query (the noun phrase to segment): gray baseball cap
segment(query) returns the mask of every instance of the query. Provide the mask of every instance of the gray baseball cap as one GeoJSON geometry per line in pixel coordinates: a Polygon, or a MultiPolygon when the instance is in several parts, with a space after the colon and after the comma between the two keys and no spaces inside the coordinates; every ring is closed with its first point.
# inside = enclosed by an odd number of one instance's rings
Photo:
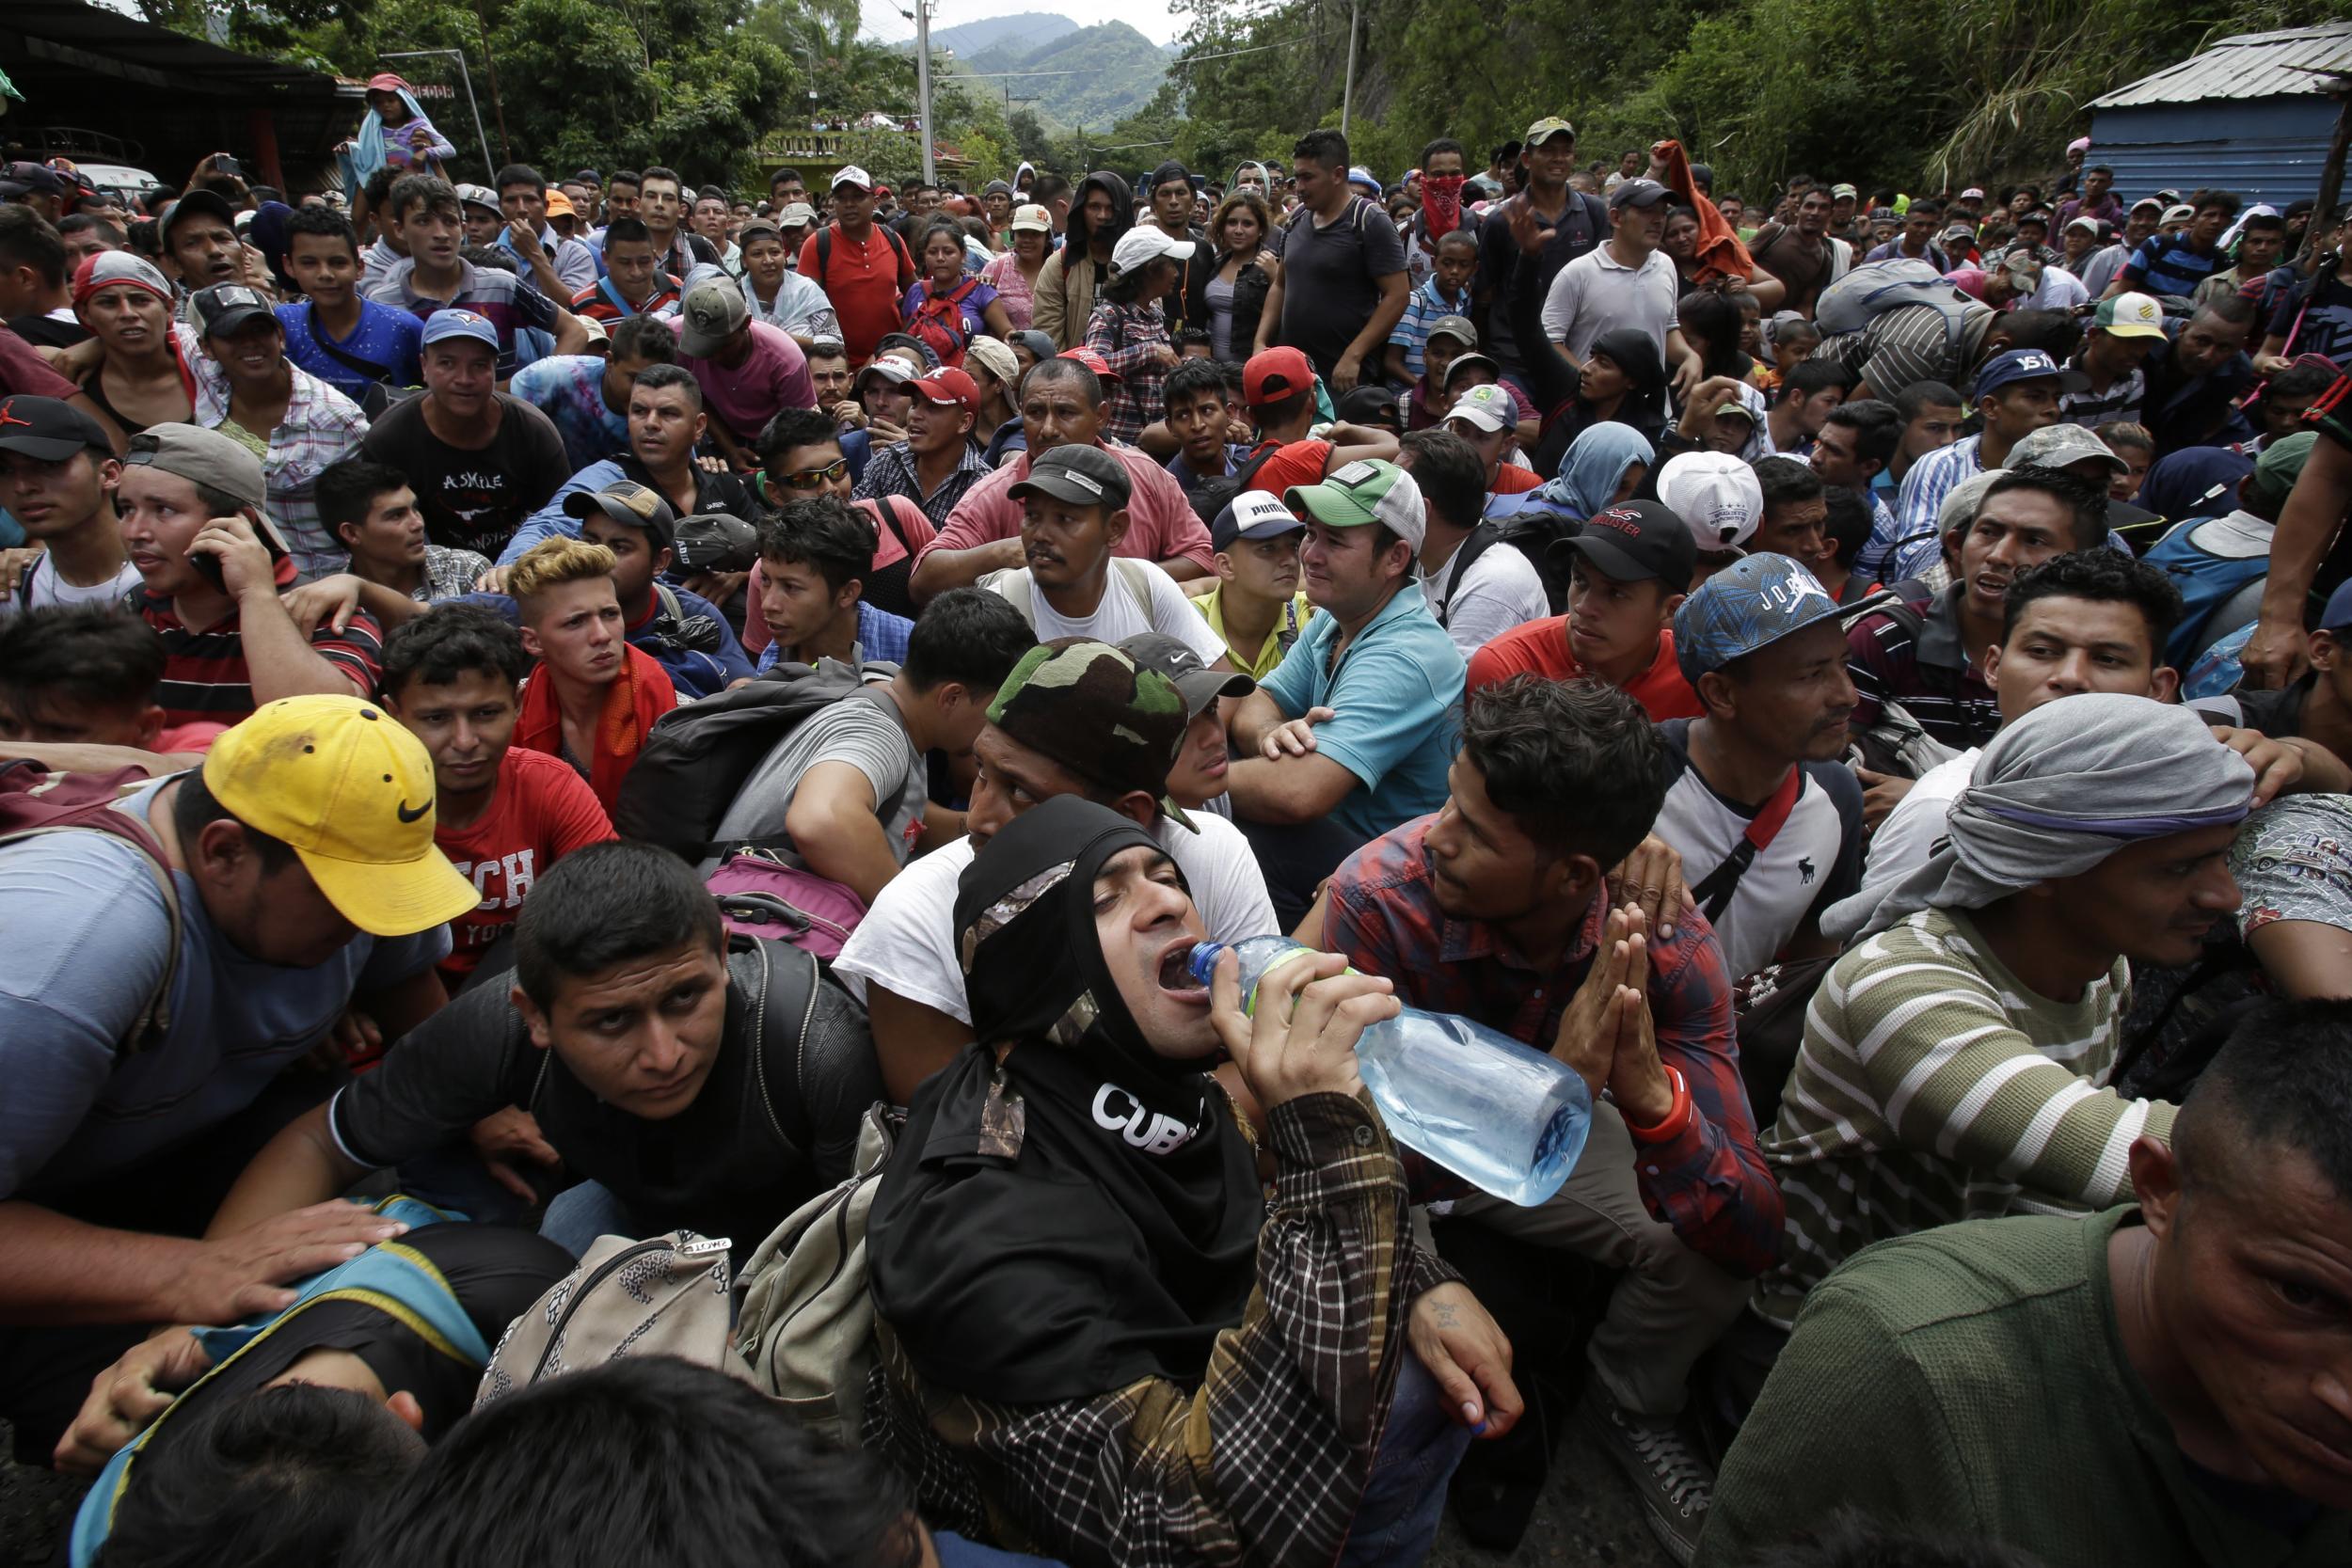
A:
{"type": "Polygon", "coordinates": [[[2127,472],[2130,465],[2090,430],[2076,424],[2059,423],[2037,429],[2019,440],[2007,455],[2002,467],[2011,469],[2032,467],[2062,468],[2090,458],[2104,461],[2116,473],[2127,472]]]}
{"type": "Polygon", "coordinates": [[[181,423],[163,423],[129,437],[126,466],[150,467],[227,494],[259,513],[264,509],[266,490],[261,461],[243,445],[215,430],[181,423]]]}

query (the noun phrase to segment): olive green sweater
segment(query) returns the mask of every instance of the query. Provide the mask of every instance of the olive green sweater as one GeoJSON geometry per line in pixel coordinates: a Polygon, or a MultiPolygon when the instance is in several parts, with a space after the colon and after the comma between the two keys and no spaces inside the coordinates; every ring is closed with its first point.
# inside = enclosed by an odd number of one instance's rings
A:
{"type": "Polygon", "coordinates": [[[2137,1212],[2126,1206],[2082,1217],[2026,1215],[1946,1227],[1868,1247],[1810,1292],[1791,1337],[1723,1467],[1693,1568],[1734,1568],[1846,1507],[1932,1537],[2001,1541],[2053,1568],[2340,1568],[2352,1561],[2352,1515],[2324,1513],[2293,1537],[2219,1500],[2185,1470],[2168,1422],[2122,1348],[2107,1269],[2107,1242],[2137,1212]]]}

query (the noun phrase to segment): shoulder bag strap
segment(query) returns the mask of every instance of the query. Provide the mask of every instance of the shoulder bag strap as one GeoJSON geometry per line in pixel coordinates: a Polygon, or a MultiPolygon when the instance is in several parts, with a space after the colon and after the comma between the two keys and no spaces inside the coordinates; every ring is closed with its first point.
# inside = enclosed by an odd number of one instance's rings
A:
{"type": "Polygon", "coordinates": [[[326,338],[317,317],[315,304],[305,304],[309,312],[307,323],[312,342],[326,355],[346,368],[373,382],[389,383],[394,373],[389,368],[351,354],[335,344],[326,338]]]}
{"type": "Polygon", "coordinates": [[[1751,821],[1726,859],[1689,892],[1711,922],[1719,920],[1730,902],[1742,877],[1758,853],[1772,843],[1791,814],[1804,784],[1803,767],[1792,766],[1782,783],[1751,821]]]}

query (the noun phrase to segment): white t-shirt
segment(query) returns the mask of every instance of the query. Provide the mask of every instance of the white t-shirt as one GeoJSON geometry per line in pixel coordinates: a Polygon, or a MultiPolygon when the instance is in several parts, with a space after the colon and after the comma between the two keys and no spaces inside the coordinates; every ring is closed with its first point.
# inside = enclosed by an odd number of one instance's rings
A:
{"type": "MultiPolygon", "coordinates": [[[[836,958],[833,972],[863,1003],[868,981],[878,982],[894,994],[968,1022],[969,1016],[953,929],[953,910],[961,876],[976,856],[968,836],[917,859],[886,885],[836,958]]],[[[1227,942],[1279,931],[1260,870],[1244,835],[1231,821],[1205,812],[1192,812],[1196,833],[1162,817],[1151,830],[1183,873],[1209,939],[1227,942]]]]}
{"type": "Polygon", "coordinates": [[[0,619],[5,619],[22,609],[95,604],[110,607],[119,606],[129,592],[141,586],[142,579],[136,568],[127,560],[114,577],[102,584],[85,587],[65,583],[56,574],[52,559],[45,552],[27,568],[24,579],[20,582],[17,593],[0,596],[0,619]]]}
{"type": "Polygon", "coordinates": [[[2065,268],[2051,266],[2044,268],[2035,293],[2017,303],[2017,309],[2072,309],[2089,302],[2089,293],[2082,280],[2065,268]]]}
{"type": "Polygon", "coordinates": [[[1037,588],[1027,567],[988,575],[980,584],[1020,604],[1025,597],[1034,632],[1041,642],[1079,636],[1111,644],[1147,630],[1171,636],[1190,648],[1207,664],[1227,657],[1227,648],[1165,570],[1150,561],[1123,563],[1113,557],[1101,599],[1092,614],[1077,619],[1059,614],[1037,588]],[[1132,583],[1143,585],[1145,602],[1139,602],[1132,583]]]}
{"type": "Polygon", "coordinates": [[[1553,278],[1543,308],[1542,323],[1548,338],[1565,344],[1569,355],[1581,361],[1587,356],[1594,341],[1610,330],[1636,329],[1650,337],[1664,356],[1668,332],[1677,325],[1680,277],[1675,264],[1661,250],[1653,250],[1637,269],[1618,262],[1605,244],[1568,262],[1553,278]]]}
{"type": "Polygon", "coordinates": [[[1951,804],[1971,781],[1981,749],[1971,748],[1922,774],[1870,837],[1861,884],[1855,893],[1824,910],[1820,922],[1823,934],[1842,943],[1851,940],[1891,890],[1928,863],[1936,842],[1944,836],[1951,804]]]}
{"type": "Polygon", "coordinates": [[[1545,618],[1552,613],[1540,575],[1520,550],[1506,542],[1492,545],[1470,564],[1452,595],[1450,613],[1446,590],[1454,556],[1423,574],[1422,587],[1426,601],[1466,660],[1491,640],[1529,621],[1545,618]]]}

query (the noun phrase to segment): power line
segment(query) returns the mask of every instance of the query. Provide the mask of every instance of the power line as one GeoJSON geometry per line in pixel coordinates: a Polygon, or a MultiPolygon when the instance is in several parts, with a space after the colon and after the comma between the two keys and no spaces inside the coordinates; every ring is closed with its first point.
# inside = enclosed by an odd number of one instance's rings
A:
{"type": "Polygon", "coordinates": [[[1311,33],[1273,43],[1207,55],[1181,56],[1170,62],[1168,69],[1173,70],[1184,66],[1291,47],[1294,43],[1315,40],[1333,36],[1327,33],[1311,33]]]}

